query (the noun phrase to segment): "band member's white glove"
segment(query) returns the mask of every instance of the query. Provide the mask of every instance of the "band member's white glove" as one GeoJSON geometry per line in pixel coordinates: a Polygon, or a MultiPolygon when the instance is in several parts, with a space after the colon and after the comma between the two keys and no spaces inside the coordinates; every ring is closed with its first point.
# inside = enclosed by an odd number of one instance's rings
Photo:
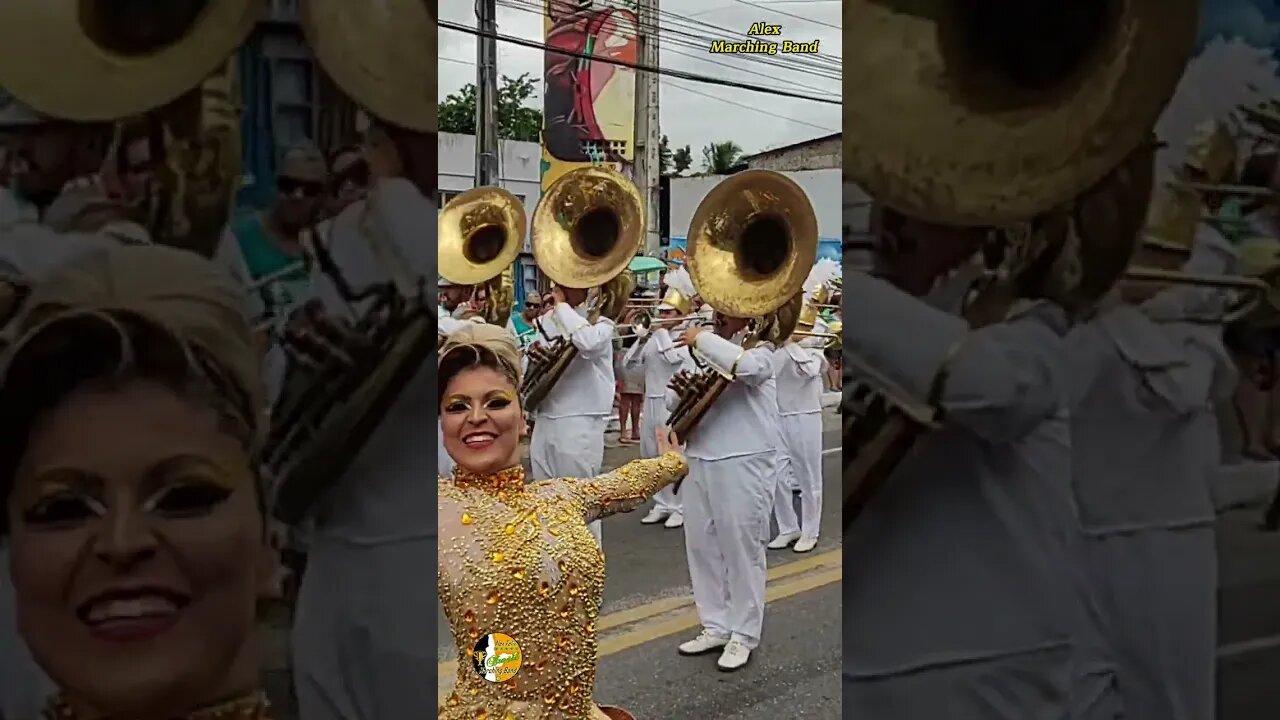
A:
{"type": "Polygon", "coordinates": [[[647,336],[650,331],[650,327],[640,324],[636,324],[631,327],[638,338],[643,338],[647,336]]]}

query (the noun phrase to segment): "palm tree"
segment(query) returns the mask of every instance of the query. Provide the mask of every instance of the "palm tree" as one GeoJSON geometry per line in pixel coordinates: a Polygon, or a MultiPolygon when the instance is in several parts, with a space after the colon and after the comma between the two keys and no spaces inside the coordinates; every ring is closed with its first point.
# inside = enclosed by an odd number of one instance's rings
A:
{"type": "Polygon", "coordinates": [[[742,156],[742,148],[733,141],[714,143],[709,144],[702,149],[704,174],[721,175],[727,174],[740,163],[742,156]]]}

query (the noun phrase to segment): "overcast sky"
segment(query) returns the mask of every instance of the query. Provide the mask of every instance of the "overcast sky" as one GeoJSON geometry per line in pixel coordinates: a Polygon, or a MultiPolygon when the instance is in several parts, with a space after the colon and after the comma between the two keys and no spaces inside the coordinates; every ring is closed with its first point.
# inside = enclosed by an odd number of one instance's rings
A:
{"type": "MultiPolygon", "coordinates": [[[[667,0],[662,3],[658,23],[663,32],[660,63],[661,67],[830,98],[840,98],[839,59],[841,52],[840,1],[836,0],[667,0]],[[716,56],[707,52],[711,39],[741,40],[754,21],[783,26],[781,39],[805,42],[820,40],[820,58],[803,55],[716,56]]],[[[840,106],[702,83],[687,79],[662,77],[660,89],[661,132],[668,136],[672,148],[691,145],[696,169],[701,165],[701,147],[712,142],[734,140],[749,153],[839,132],[840,106]]],[[[439,99],[475,81],[476,37],[456,31],[440,28],[439,99]]],[[[498,0],[498,33],[542,42],[544,31],[539,9],[546,0],[498,0]]],[[[527,72],[541,84],[543,51],[499,42],[498,73],[514,77],[527,72]]],[[[473,0],[440,0],[441,19],[474,26],[475,20],[473,0]]],[[[623,2],[619,0],[594,0],[598,4],[623,2]]],[[[541,92],[535,102],[541,109],[541,92]]]]}

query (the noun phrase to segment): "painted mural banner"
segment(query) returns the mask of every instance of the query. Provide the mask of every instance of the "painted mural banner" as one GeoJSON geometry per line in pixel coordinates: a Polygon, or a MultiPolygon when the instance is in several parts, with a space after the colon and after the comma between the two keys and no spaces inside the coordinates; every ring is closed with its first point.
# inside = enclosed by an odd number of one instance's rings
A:
{"type": "Polygon", "coordinates": [[[544,54],[544,125],[542,147],[541,180],[544,191],[560,177],[576,168],[592,165],[607,165],[630,177],[634,159],[635,69],[593,59],[600,58],[634,65],[638,60],[638,16],[636,0],[609,0],[584,5],[574,0],[545,0],[544,26],[546,50],[544,54]],[[556,50],[576,53],[567,56],[556,50]]]}
{"type": "MultiPolygon", "coordinates": [[[[1197,127],[1210,120],[1222,121],[1238,135],[1249,135],[1242,126],[1241,106],[1256,106],[1269,101],[1280,100],[1280,3],[1276,0],[1204,0],[1200,35],[1193,55],[1174,95],[1156,127],[1157,136],[1165,145],[1158,157],[1158,172],[1165,177],[1186,158],[1188,141],[1197,127]]],[[[1240,148],[1242,160],[1250,154],[1251,148],[1247,140],[1240,148]]]]}

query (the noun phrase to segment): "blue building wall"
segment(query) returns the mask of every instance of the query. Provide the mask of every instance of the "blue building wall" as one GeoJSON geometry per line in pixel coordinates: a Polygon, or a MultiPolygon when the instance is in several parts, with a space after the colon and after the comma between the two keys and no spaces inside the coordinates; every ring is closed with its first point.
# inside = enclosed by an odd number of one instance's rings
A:
{"type": "Polygon", "coordinates": [[[271,64],[263,54],[260,36],[256,36],[239,49],[239,67],[243,107],[242,130],[242,151],[244,171],[250,183],[239,191],[238,201],[241,208],[261,208],[269,205],[274,196],[276,163],[276,148],[272,105],[271,64]]]}

